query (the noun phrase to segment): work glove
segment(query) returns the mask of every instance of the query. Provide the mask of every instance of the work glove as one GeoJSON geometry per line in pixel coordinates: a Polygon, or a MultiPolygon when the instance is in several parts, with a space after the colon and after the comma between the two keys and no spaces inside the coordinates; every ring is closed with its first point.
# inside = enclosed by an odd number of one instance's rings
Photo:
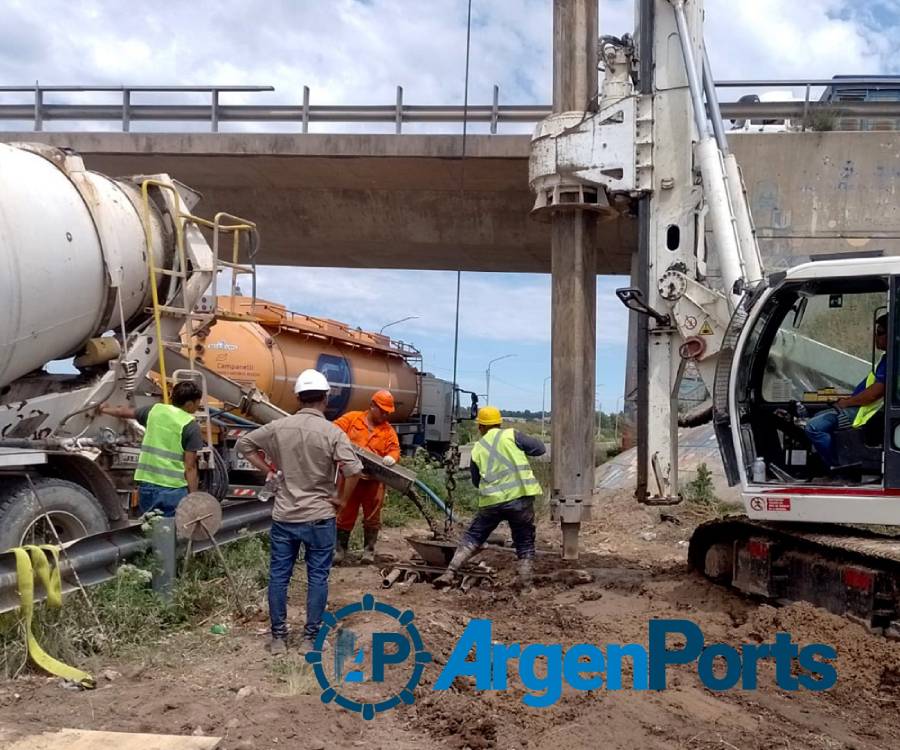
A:
{"type": "Polygon", "coordinates": [[[388,455],[383,457],[383,464],[388,467],[390,467],[396,464],[396,460],[392,456],[388,455]]]}

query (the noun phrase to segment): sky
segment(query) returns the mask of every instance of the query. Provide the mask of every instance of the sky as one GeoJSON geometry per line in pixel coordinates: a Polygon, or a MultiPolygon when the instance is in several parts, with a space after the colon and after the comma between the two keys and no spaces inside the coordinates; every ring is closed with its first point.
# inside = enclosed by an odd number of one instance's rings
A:
{"type": "MultiPolygon", "coordinates": [[[[314,104],[392,104],[397,85],[403,85],[406,104],[459,104],[463,103],[467,0],[302,0],[124,3],[107,0],[1,0],[4,24],[0,25],[0,86],[42,84],[119,85],[273,85],[274,93],[223,95],[222,103],[297,103],[306,84],[314,104]]],[[[900,0],[706,1],[706,37],[715,79],[828,78],[835,74],[900,74],[899,44],[900,0]]],[[[452,272],[301,268],[261,268],[258,293],[303,313],[330,317],[372,330],[409,315],[417,317],[385,331],[422,349],[426,369],[448,379],[452,372],[456,274],[452,272]]],[[[492,358],[513,354],[492,366],[491,400],[505,409],[541,409],[545,378],[550,374],[550,287],[547,275],[462,273],[458,372],[461,387],[485,393],[485,368],[492,358]]],[[[551,91],[551,0],[473,0],[469,103],[490,103],[494,84],[499,84],[501,103],[548,103],[551,91]]],[[[627,318],[613,291],[628,282],[622,277],[598,277],[598,395],[604,410],[612,410],[623,394],[627,318]]],[[[600,32],[617,35],[633,30],[632,1],[600,0],[600,32]]],[[[222,130],[290,130],[294,127],[232,124],[222,130]]],[[[454,132],[452,125],[419,126],[420,131],[454,132]]],[[[203,127],[191,123],[164,126],[170,130],[195,130],[203,127]]],[[[366,125],[366,132],[392,132],[392,125],[366,125]]],[[[352,130],[354,126],[320,125],[312,130],[352,130]]],[[[82,129],[114,129],[114,124],[96,123],[82,129]]],[[[503,126],[500,132],[527,132],[531,128],[503,126]]],[[[12,94],[0,94],[2,102],[23,101],[12,94]]],[[[103,101],[95,94],[71,101],[103,101]]],[[[140,122],[134,130],[159,127],[140,122]]],[[[133,101],[152,103],[151,95],[133,101]]],[[[72,125],[49,124],[48,130],[72,125]]]]}

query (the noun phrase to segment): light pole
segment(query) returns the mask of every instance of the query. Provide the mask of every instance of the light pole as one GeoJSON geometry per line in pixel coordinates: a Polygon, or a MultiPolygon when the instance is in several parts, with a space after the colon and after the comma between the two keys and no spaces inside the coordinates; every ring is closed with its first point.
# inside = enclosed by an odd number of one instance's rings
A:
{"type": "Polygon", "coordinates": [[[542,400],[541,423],[541,436],[543,440],[545,436],[545,416],[546,394],[546,385],[550,380],[552,376],[546,376],[543,382],[542,391],[542,400]]]}
{"type": "Polygon", "coordinates": [[[417,319],[421,316],[408,316],[386,324],[380,328],[379,333],[380,335],[388,327],[395,325],[399,323],[414,319],[417,319]]]}
{"type": "Polygon", "coordinates": [[[486,404],[490,404],[490,373],[491,367],[493,363],[504,359],[517,356],[513,354],[507,354],[493,359],[489,361],[486,371],[486,404]]]}

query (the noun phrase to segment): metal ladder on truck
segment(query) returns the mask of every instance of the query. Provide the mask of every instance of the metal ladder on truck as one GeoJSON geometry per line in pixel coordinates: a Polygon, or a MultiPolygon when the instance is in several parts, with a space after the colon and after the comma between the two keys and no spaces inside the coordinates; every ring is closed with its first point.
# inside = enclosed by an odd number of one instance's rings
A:
{"type": "MultiPolygon", "coordinates": [[[[158,180],[147,179],[141,182],[143,222],[147,244],[147,259],[152,298],[152,314],[157,337],[159,382],[163,403],[170,403],[168,384],[189,381],[197,383],[202,392],[202,407],[193,415],[203,425],[206,447],[197,458],[201,469],[214,469],[216,464],[213,446],[212,421],[209,405],[209,396],[205,373],[196,367],[194,340],[198,333],[211,325],[217,317],[218,279],[219,271],[231,269],[231,298],[235,296],[239,275],[251,275],[252,297],[254,305],[256,296],[255,258],[258,248],[258,235],[255,223],[224,212],[217,213],[212,221],[181,210],[182,200],[174,186],[158,180]],[[181,305],[176,302],[179,290],[187,281],[189,272],[184,243],[184,226],[187,222],[212,231],[212,257],[213,267],[210,299],[207,305],[205,299],[196,308],[185,303],[183,293],[181,305]],[[175,209],[170,213],[175,232],[175,250],[170,268],[155,265],[149,231],[150,200],[149,187],[155,187],[170,191],[175,209]],[[183,320],[181,339],[167,340],[163,338],[161,322],[165,315],[183,320]],[[189,367],[173,370],[170,378],[166,365],[166,349],[178,352],[186,350],[189,367]],[[221,235],[231,235],[231,256],[228,261],[220,257],[221,235]],[[158,282],[160,277],[168,277],[167,298],[164,303],[159,300],[158,282]],[[240,263],[241,238],[246,236],[248,263],[240,263]]],[[[226,318],[234,315],[234,310],[226,312],[226,318]]]]}

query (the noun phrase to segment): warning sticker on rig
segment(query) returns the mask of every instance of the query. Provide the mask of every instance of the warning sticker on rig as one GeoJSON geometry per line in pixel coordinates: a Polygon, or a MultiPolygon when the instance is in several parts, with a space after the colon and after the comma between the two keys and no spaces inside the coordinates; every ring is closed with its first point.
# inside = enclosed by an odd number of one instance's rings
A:
{"type": "Polygon", "coordinates": [[[773,512],[774,511],[791,511],[791,498],[767,498],[767,511],[773,512]]]}

